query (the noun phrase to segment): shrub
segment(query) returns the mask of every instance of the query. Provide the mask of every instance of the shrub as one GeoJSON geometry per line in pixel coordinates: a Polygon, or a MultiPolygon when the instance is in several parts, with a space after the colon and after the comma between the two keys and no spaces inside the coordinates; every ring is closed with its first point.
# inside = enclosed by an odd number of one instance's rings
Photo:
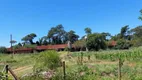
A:
{"type": "Polygon", "coordinates": [[[131,45],[130,41],[125,40],[123,39],[119,39],[117,42],[116,49],[128,49],[132,46],[131,45]]]}
{"type": "Polygon", "coordinates": [[[45,51],[40,53],[36,59],[36,63],[34,67],[34,71],[37,72],[38,72],[46,70],[46,71],[50,69],[53,70],[60,66],[60,62],[61,64],[59,56],[57,52],[53,50],[48,50],[50,51],[45,51]]]}
{"type": "Polygon", "coordinates": [[[7,51],[6,47],[0,47],[0,53],[6,53],[7,51]]]}

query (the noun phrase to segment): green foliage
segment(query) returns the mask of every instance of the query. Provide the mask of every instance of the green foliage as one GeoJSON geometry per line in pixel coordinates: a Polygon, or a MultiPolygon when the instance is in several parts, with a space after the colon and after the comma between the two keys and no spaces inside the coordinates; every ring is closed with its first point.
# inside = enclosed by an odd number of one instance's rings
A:
{"type": "Polygon", "coordinates": [[[18,49],[22,47],[22,45],[23,44],[19,43],[18,44],[13,46],[14,49],[18,49]]]}
{"type": "Polygon", "coordinates": [[[121,40],[122,38],[126,39],[127,34],[129,30],[129,25],[127,25],[121,28],[120,36],[121,40]]]}
{"type": "Polygon", "coordinates": [[[86,41],[84,40],[79,40],[75,42],[74,41],[74,45],[76,49],[80,49],[81,50],[86,47],[86,41]]]}
{"type": "Polygon", "coordinates": [[[89,50],[93,50],[97,51],[101,49],[106,49],[106,44],[104,38],[104,36],[103,35],[98,33],[96,33],[88,35],[87,44],[87,46],[89,50]]]}
{"type": "Polygon", "coordinates": [[[137,47],[142,46],[142,38],[138,37],[140,38],[136,38],[131,41],[130,41],[133,46],[133,47],[137,47]]]}
{"type": "Polygon", "coordinates": [[[56,51],[52,50],[48,50],[50,51],[45,51],[40,53],[36,59],[36,63],[34,67],[34,71],[37,72],[43,71],[46,70],[46,71],[50,69],[52,70],[58,68],[59,67],[61,62],[59,56],[59,55],[56,51]]]}
{"type": "Polygon", "coordinates": [[[32,34],[29,34],[22,38],[21,40],[27,42],[31,42],[29,43],[34,44],[33,39],[38,36],[34,33],[30,33],[32,34]]]}
{"type": "Polygon", "coordinates": [[[31,75],[20,78],[20,80],[44,80],[43,76],[39,74],[34,74],[32,75],[31,75]]]}
{"type": "Polygon", "coordinates": [[[88,27],[84,29],[84,30],[86,34],[91,34],[92,32],[92,30],[88,27]]]}
{"type": "Polygon", "coordinates": [[[5,78],[4,73],[0,72],[0,80],[5,80],[5,78]]]}
{"type": "Polygon", "coordinates": [[[129,49],[130,46],[131,48],[132,43],[131,45],[130,41],[122,39],[118,39],[120,40],[117,40],[117,44],[115,48],[118,49],[129,49]]]}
{"type": "Polygon", "coordinates": [[[132,41],[131,41],[133,45],[137,47],[138,46],[142,46],[142,42],[141,44],[142,40],[142,26],[138,26],[130,31],[132,32],[130,33],[134,33],[133,34],[132,38],[133,37],[132,41]]]}
{"type": "Polygon", "coordinates": [[[6,47],[0,47],[0,53],[6,53],[7,51],[6,47]]]}
{"type": "Polygon", "coordinates": [[[142,20],[142,10],[141,8],[140,13],[139,19],[142,20]]]}
{"type": "MultiPolygon", "coordinates": [[[[93,72],[85,65],[80,65],[82,66],[74,65],[76,66],[72,66],[68,68],[67,67],[66,76],[66,80],[86,80],[95,79],[95,75],[91,73],[93,72]]],[[[52,79],[53,80],[63,80],[63,78],[62,71],[58,71],[52,79]]]]}
{"type": "Polygon", "coordinates": [[[37,46],[35,45],[27,44],[22,47],[28,48],[32,48],[33,49],[37,46]]]}
{"type": "Polygon", "coordinates": [[[98,59],[107,60],[116,61],[120,58],[122,60],[128,60],[129,61],[134,60],[132,61],[136,60],[134,61],[140,61],[142,56],[141,51],[142,51],[141,48],[136,49],[123,51],[118,51],[120,50],[116,51],[110,51],[106,52],[108,51],[102,52],[100,52],[96,54],[94,54],[97,60],[98,59]]]}
{"type": "Polygon", "coordinates": [[[67,33],[68,38],[69,42],[70,40],[72,44],[73,43],[78,40],[79,37],[76,33],[75,35],[75,31],[71,30],[67,33]]]}
{"type": "Polygon", "coordinates": [[[61,25],[63,24],[60,24],[55,27],[52,27],[49,31],[47,36],[49,40],[49,43],[53,44],[57,44],[66,43],[67,39],[67,34],[66,36],[67,32],[63,29],[65,28],[61,25]]]}

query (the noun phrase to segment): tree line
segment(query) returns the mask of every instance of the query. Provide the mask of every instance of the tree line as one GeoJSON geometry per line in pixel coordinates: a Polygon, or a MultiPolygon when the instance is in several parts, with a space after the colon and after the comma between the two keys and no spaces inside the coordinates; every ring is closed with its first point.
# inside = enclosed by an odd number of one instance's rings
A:
{"type": "MultiPolygon", "coordinates": [[[[136,27],[132,29],[129,28],[129,25],[126,25],[122,27],[119,33],[113,36],[109,33],[108,32],[104,32],[100,33],[92,32],[91,28],[87,27],[84,30],[86,34],[80,38],[79,39],[79,35],[73,30],[70,30],[69,32],[65,30],[62,24],[60,24],[54,27],[51,27],[49,31],[48,30],[48,34],[42,37],[38,40],[34,42],[34,38],[38,36],[34,33],[29,34],[25,36],[21,39],[22,43],[15,44],[16,42],[17,41],[13,40],[9,42],[16,45],[12,46],[16,49],[20,47],[31,47],[45,45],[65,44],[69,41],[78,49],[82,50],[86,48],[89,50],[93,50],[97,51],[101,49],[128,49],[129,47],[133,47],[142,46],[142,25],[136,27]],[[116,42],[116,45],[112,45],[111,42],[114,41],[116,42]]],[[[142,20],[142,10],[140,10],[140,14],[139,19],[142,20]]]]}

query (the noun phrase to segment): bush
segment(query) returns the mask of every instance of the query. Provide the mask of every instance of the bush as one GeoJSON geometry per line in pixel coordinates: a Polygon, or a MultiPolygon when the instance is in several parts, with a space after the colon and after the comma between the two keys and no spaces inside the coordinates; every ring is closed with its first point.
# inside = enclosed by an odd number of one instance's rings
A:
{"type": "Polygon", "coordinates": [[[0,53],[6,53],[7,51],[6,47],[0,47],[0,53]]]}
{"type": "Polygon", "coordinates": [[[60,66],[61,61],[60,60],[59,56],[57,52],[53,50],[48,50],[50,51],[45,51],[40,53],[36,59],[36,63],[34,67],[34,71],[37,72],[46,71],[51,69],[52,70],[53,70],[60,66]]]}
{"type": "Polygon", "coordinates": [[[117,42],[116,49],[128,49],[132,46],[131,45],[130,41],[125,40],[123,39],[119,39],[117,42]]]}

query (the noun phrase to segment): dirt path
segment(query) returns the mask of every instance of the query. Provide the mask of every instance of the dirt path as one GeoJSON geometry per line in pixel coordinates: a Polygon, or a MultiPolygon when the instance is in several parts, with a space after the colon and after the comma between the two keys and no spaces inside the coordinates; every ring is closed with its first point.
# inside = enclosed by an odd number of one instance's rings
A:
{"type": "Polygon", "coordinates": [[[97,61],[93,63],[100,64],[117,64],[119,62],[117,61],[113,61],[115,62],[110,61],[106,61],[100,60],[101,61],[97,61]]]}
{"type": "Polygon", "coordinates": [[[23,72],[24,71],[29,70],[33,68],[32,66],[23,66],[25,67],[20,67],[13,70],[15,73],[23,72]]]}
{"type": "MultiPolygon", "coordinates": [[[[32,73],[32,68],[34,67],[30,66],[22,66],[24,67],[15,68],[17,69],[12,69],[13,72],[19,77],[20,77],[26,74],[32,73]]],[[[13,76],[9,73],[9,74],[11,77],[13,76]]]]}

